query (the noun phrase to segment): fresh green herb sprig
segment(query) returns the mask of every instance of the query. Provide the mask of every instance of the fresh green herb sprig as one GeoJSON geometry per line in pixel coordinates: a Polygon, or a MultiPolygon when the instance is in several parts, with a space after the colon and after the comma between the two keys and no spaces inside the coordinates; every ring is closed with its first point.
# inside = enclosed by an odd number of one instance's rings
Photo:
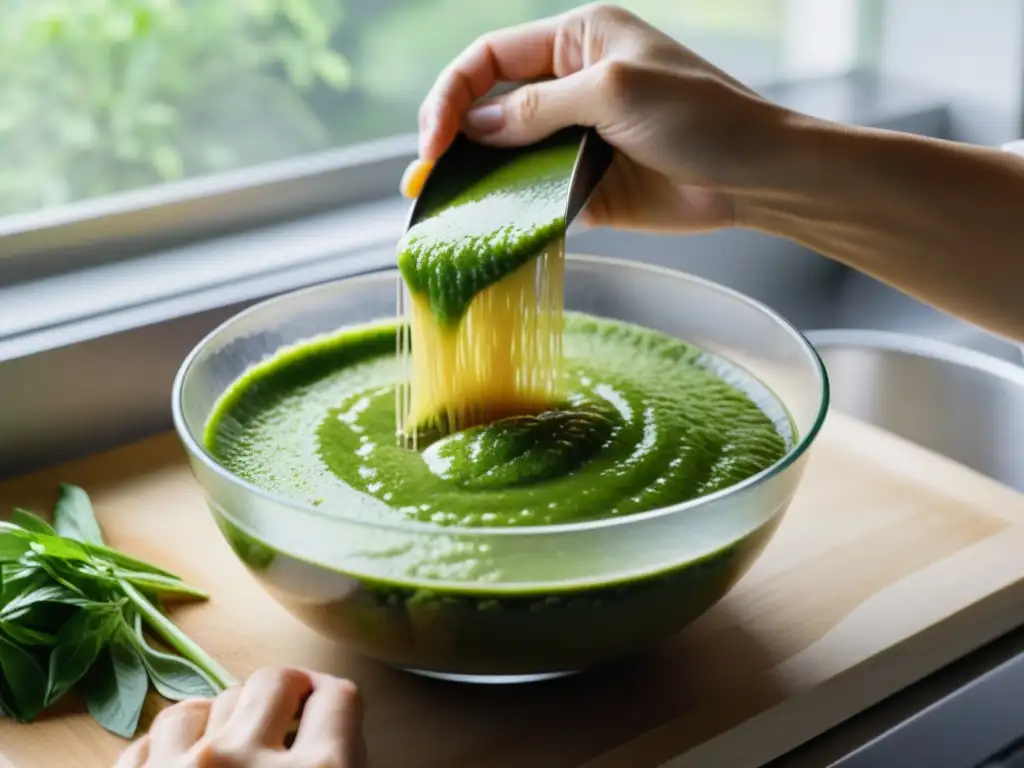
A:
{"type": "Polygon", "coordinates": [[[205,599],[209,596],[171,573],[106,546],[87,493],[77,486],[62,484],[51,524],[30,512],[16,508],[9,522],[0,521],[0,713],[20,722],[29,722],[75,687],[83,695],[87,709],[102,727],[127,739],[135,734],[150,683],[162,697],[176,701],[197,697],[212,697],[237,681],[157,608],[162,597],[205,599]],[[160,651],[147,640],[147,630],[177,653],[160,651]]]}

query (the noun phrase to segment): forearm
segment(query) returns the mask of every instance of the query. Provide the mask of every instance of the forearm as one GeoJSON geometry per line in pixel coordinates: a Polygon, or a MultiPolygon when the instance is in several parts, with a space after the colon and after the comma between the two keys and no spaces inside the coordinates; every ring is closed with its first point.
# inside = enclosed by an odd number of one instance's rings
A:
{"type": "Polygon", "coordinates": [[[760,188],[739,195],[737,212],[738,224],[794,240],[958,316],[1004,336],[1024,341],[1024,159],[995,150],[877,130],[849,128],[798,117],[786,119],[774,158],[768,159],[760,188]]]}

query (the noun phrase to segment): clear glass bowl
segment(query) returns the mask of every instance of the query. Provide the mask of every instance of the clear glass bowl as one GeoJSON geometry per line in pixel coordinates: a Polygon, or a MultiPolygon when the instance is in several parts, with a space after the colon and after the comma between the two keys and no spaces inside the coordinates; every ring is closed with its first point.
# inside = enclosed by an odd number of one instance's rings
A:
{"type": "Polygon", "coordinates": [[[182,364],[172,389],[174,422],[215,519],[236,554],[276,599],[316,632],[394,666],[437,677],[476,682],[519,682],[569,674],[641,649],[682,629],[724,596],[764,549],[797,489],[811,445],[826,415],[829,394],[826,372],[812,345],[793,327],[766,306],[715,283],[663,268],[612,259],[569,255],[566,267],[566,309],[632,322],[665,332],[739,363],[775,393],[788,409],[797,432],[793,445],[777,464],[737,485],[693,501],[622,518],[560,525],[513,528],[443,528],[426,523],[366,523],[340,511],[309,507],[259,489],[220,466],[203,447],[203,428],[219,397],[243,372],[282,348],[353,325],[395,318],[399,276],[395,270],[352,277],[270,299],[235,316],[203,339],[182,364]]]}

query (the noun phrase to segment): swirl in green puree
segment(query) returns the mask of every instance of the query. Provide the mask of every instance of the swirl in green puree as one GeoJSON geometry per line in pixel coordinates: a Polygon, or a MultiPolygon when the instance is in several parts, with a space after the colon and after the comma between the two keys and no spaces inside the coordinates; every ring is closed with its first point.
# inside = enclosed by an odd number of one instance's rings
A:
{"type": "Polygon", "coordinates": [[[789,436],[785,414],[766,392],[736,367],[670,336],[615,321],[567,312],[564,341],[568,394],[565,406],[534,416],[513,417],[443,437],[417,453],[395,443],[395,386],[399,376],[394,324],[360,328],[295,349],[255,368],[234,386],[209,423],[208,446],[223,465],[255,485],[328,510],[343,498],[349,511],[352,488],[381,501],[371,508],[394,519],[464,526],[548,525],[626,515],[681,502],[728,487],[768,467],[784,454],[789,436]]]}

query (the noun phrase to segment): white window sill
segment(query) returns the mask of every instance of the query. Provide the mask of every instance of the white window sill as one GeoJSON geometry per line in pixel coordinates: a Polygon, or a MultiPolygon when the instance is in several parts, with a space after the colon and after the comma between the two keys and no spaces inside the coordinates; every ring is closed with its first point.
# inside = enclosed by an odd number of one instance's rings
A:
{"type": "Polygon", "coordinates": [[[0,361],[121,330],[134,323],[159,321],[169,315],[198,311],[313,282],[337,271],[333,265],[340,257],[350,261],[354,271],[385,266],[394,259],[394,249],[408,214],[408,201],[397,197],[354,207],[142,256],[18,283],[0,289],[0,361]]]}

